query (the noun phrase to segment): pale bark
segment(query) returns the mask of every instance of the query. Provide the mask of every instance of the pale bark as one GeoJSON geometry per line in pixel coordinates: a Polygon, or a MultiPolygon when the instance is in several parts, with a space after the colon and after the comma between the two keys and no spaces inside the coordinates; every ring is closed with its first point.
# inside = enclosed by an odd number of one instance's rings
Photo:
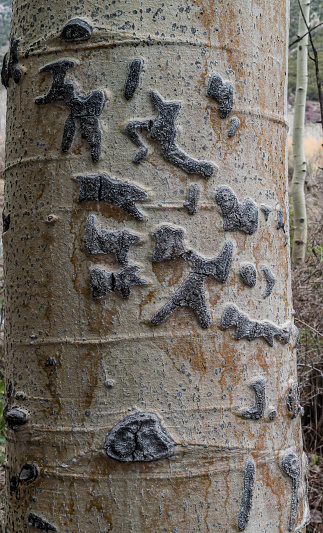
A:
{"type": "MultiPolygon", "coordinates": [[[[286,189],[286,90],[288,9],[285,0],[164,3],[119,0],[116,4],[92,1],[27,2],[14,2],[12,35],[20,39],[18,65],[23,75],[17,84],[10,78],[8,91],[6,189],[4,238],[6,274],[7,479],[12,481],[12,492],[7,491],[7,533],[41,530],[40,518],[61,532],[129,532],[258,531],[272,533],[297,528],[307,519],[306,462],[303,456],[296,378],[295,328],[290,332],[292,318],[289,258],[285,235],[288,230],[288,201],[286,189]],[[101,155],[81,138],[79,119],[72,143],[65,153],[61,151],[64,124],[71,111],[63,101],[40,104],[52,85],[52,74],[39,69],[63,59],[76,62],[66,75],[79,94],[86,95],[95,90],[106,92],[107,100],[99,119],[103,132],[101,155]],[[77,16],[87,21],[94,29],[89,40],[72,43],[58,39],[64,25],[77,16]],[[128,299],[119,272],[128,267],[127,252],[131,264],[141,268],[128,299]],[[172,113],[179,112],[173,125],[169,114],[157,121],[157,107],[172,102],[181,103],[167,108],[172,113]],[[93,201],[83,201],[87,174],[99,175],[87,197],[93,201]],[[37,479],[26,479],[25,463],[37,469],[37,479]],[[143,154],[147,145],[148,157],[135,164],[132,157],[143,154]],[[90,269],[94,297],[110,290],[102,299],[93,299],[89,281],[90,269]],[[195,311],[182,305],[189,294],[195,311]],[[221,258],[211,264],[204,260],[221,258]]],[[[69,132],[73,131],[73,119],[68,119],[69,132]]]]}
{"type": "Polygon", "coordinates": [[[306,32],[309,21],[310,5],[310,0],[301,0],[300,6],[303,11],[299,15],[299,22],[298,35],[303,37],[298,44],[297,59],[297,71],[295,99],[293,135],[293,156],[294,166],[292,182],[292,192],[294,216],[294,224],[293,241],[292,258],[296,260],[304,261],[305,257],[307,241],[307,222],[305,192],[306,166],[306,159],[304,145],[304,130],[306,103],[306,99],[308,80],[308,41],[309,37],[306,32]]]}

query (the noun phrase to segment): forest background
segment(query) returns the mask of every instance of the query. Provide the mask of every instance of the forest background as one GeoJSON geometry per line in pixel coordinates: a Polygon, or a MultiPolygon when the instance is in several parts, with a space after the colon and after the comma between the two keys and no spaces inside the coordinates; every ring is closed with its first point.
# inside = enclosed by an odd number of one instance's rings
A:
{"type": "MultiPolygon", "coordinates": [[[[307,173],[305,189],[308,218],[308,243],[305,263],[292,265],[293,283],[293,303],[295,311],[295,322],[301,333],[301,340],[298,353],[298,371],[301,394],[301,402],[304,408],[302,423],[305,450],[309,458],[310,472],[310,490],[309,497],[311,509],[311,523],[307,528],[307,532],[316,533],[323,533],[323,342],[323,176],[323,144],[322,129],[314,62],[309,60],[305,131],[304,143],[307,162],[307,173]]],[[[290,19],[288,77],[288,119],[290,127],[288,143],[289,165],[289,185],[293,174],[293,155],[292,144],[293,110],[296,84],[297,56],[297,44],[292,44],[297,38],[299,14],[299,0],[290,0],[290,19]]],[[[0,533],[2,532],[4,470],[1,465],[5,458],[4,421],[2,415],[4,400],[4,383],[3,338],[4,316],[3,273],[2,242],[0,238],[0,533]]],[[[0,93],[0,208],[2,212],[4,183],[3,176],[5,161],[5,140],[6,90],[1,86],[0,93]]],[[[8,49],[10,30],[12,0],[0,0],[0,62],[8,49]]],[[[310,26],[313,27],[323,23],[323,4],[321,0],[311,0],[310,26]]],[[[321,78],[323,70],[323,24],[313,31],[312,38],[318,53],[321,78]]],[[[293,215],[292,197],[290,196],[291,247],[293,227],[292,221],[293,215]]],[[[0,221],[0,236],[2,230],[0,221]]]]}

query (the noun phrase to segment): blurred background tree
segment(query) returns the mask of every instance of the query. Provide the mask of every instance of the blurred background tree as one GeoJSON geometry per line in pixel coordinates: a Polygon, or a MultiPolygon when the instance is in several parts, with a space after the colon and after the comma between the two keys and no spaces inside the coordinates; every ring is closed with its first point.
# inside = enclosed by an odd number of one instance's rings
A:
{"type": "MultiPolygon", "coordinates": [[[[310,17],[310,27],[318,26],[313,32],[312,33],[313,42],[318,52],[320,63],[320,70],[322,73],[323,67],[323,26],[318,25],[323,21],[323,4],[321,0],[312,0],[310,3],[310,8],[311,12],[310,17]]],[[[297,44],[296,44],[290,48],[289,53],[288,87],[289,101],[293,103],[295,96],[297,68],[297,44]]],[[[298,38],[299,8],[298,0],[291,0],[290,5],[290,28],[289,35],[290,43],[293,43],[298,38]]],[[[309,61],[308,70],[308,79],[307,100],[310,101],[318,102],[318,95],[315,71],[315,66],[313,61],[309,61]]],[[[311,118],[308,114],[307,119],[311,118]]]]}

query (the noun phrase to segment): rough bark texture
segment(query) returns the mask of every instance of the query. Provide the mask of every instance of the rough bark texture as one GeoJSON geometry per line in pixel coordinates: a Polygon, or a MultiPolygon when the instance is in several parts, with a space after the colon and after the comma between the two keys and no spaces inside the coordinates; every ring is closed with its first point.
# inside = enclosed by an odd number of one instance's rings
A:
{"type": "MultiPolygon", "coordinates": [[[[306,161],[304,145],[304,130],[307,88],[308,82],[308,45],[309,37],[307,31],[307,27],[301,12],[300,11],[298,34],[300,36],[305,35],[302,40],[298,43],[297,58],[297,68],[296,91],[294,120],[293,131],[293,154],[294,168],[292,182],[292,192],[294,215],[294,227],[293,240],[292,259],[304,261],[305,257],[307,240],[307,222],[305,193],[304,189],[306,176],[306,161]]],[[[301,0],[300,4],[308,26],[309,23],[310,0],[301,0]]]]}
{"type": "Polygon", "coordinates": [[[292,324],[289,257],[285,234],[288,229],[288,200],[286,190],[286,43],[288,19],[287,2],[280,0],[238,0],[159,3],[121,0],[117,2],[15,0],[13,8],[12,36],[19,40],[18,64],[20,80],[9,79],[8,95],[5,217],[10,216],[4,236],[6,280],[7,423],[7,533],[43,530],[71,533],[237,531],[285,533],[292,523],[297,528],[307,520],[306,461],[303,456],[299,415],[293,418],[287,407],[287,392],[296,376],[295,329],[292,324]],[[238,273],[244,264],[254,265],[257,283],[246,284],[238,273]],[[277,280],[267,298],[263,267],[269,268],[277,280]],[[198,184],[198,199],[193,202],[191,184],[198,184]],[[189,211],[185,202],[195,203],[189,211]]]}

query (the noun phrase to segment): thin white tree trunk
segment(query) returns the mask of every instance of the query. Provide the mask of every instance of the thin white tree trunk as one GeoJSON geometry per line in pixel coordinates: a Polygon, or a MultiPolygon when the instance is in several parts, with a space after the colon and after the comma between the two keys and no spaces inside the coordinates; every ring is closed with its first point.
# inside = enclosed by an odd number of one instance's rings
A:
{"type": "MultiPolygon", "coordinates": [[[[304,145],[304,130],[308,76],[308,39],[307,28],[301,11],[300,10],[299,21],[298,36],[306,35],[298,44],[297,59],[297,69],[296,90],[294,118],[293,133],[293,154],[294,166],[292,182],[292,192],[294,215],[294,226],[293,241],[292,258],[296,260],[304,261],[305,257],[307,241],[307,220],[305,195],[306,161],[304,145]]],[[[310,0],[301,0],[300,4],[307,24],[309,24],[310,4],[310,0]]]]}
{"type": "Polygon", "coordinates": [[[247,0],[195,2],[86,1],[29,2],[15,0],[13,16],[12,43],[11,59],[2,74],[8,91],[5,226],[7,397],[7,533],[41,530],[88,533],[247,531],[269,533],[296,531],[307,521],[306,462],[302,449],[295,353],[296,329],[292,325],[288,230],[288,207],[286,165],[286,94],[288,6],[283,0],[247,0]]]}

